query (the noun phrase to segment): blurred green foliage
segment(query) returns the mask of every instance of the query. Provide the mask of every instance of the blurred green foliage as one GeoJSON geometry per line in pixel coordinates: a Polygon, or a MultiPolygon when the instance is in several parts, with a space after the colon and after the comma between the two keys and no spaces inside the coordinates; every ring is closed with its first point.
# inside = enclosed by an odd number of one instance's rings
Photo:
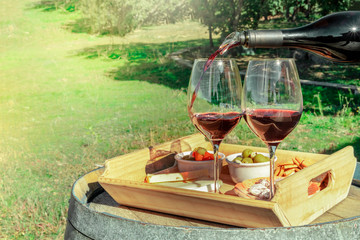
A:
{"type": "Polygon", "coordinates": [[[40,1],[35,3],[35,7],[37,8],[41,8],[45,11],[52,11],[60,9],[63,9],[69,12],[74,12],[79,4],[80,0],[42,0],[40,1]]]}
{"type": "Polygon", "coordinates": [[[213,46],[213,34],[219,34],[223,37],[236,30],[249,28],[254,29],[258,28],[260,22],[268,22],[274,19],[280,19],[289,23],[300,22],[309,22],[332,12],[348,10],[353,4],[353,0],[253,0],[249,1],[243,0],[229,0],[225,1],[217,0],[139,0],[135,1],[129,0],[43,0],[39,2],[39,6],[47,6],[47,10],[62,8],[68,11],[82,10],[85,24],[89,26],[85,28],[91,33],[104,34],[114,34],[122,36],[140,27],[158,24],[174,23],[186,19],[197,20],[208,27],[209,33],[210,45],[213,46]]]}
{"type": "Polygon", "coordinates": [[[140,0],[136,1],[128,0],[79,0],[78,4],[78,8],[82,11],[84,19],[89,28],[91,33],[106,34],[110,34],[123,36],[132,31],[140,27],[153,25],[174,23],[180,21],[189,16],[188,0],[140,0]]]}

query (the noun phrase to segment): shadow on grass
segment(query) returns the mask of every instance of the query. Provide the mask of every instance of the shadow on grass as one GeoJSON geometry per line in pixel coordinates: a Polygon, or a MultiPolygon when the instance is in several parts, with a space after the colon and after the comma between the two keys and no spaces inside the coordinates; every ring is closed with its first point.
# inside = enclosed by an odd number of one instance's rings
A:
{"type": "Polygon", "coordinates": [[[59,9],[60,8],[62,8],[69,12],[71,12],[75,11],[76,7],[76,2],[77,4],[78,0],[70,0],[72,1],[64,0],[42,0],[32,4],[32,8],[37,9],[42,9],[42,11],[47,12],[55,11],[59,9]]]}
{"type": "Polygon", "coordinates": [[[96,32],[98,31],[93,30],[91,26],[92,26],[91,22],[89,18],[80,18],[70,22],[64,24],[64,28],[71,32],[76,33],[96,34],[104,36],[119,36],[119,34],[117,34],[118,30],[116,27],[110,28],[110,27],[102,29],[101,28],[101,32],[96,32]]]}
{"type": "Polygon", "coordinates": [[[79,18],[74,21],[64,24],[64,28],[74,33],[85,33],[90,34],[91,32],[91,27],[88,23],[87,19],[85,18],[79,18]]]}
{"type": "Polygon", "coordinates": [[[169,58],[169,54],[184,48],[195,47],[201,46],[206,44],[207,40],[194,40],[190,41],[155,44],[139,43],[121,45],[102,45],[90,48],[86,48],[76,54],[89,59],[99,58],[103,58],[111,60],[124,60],[119,62],[119,67],[111,71],[107,72],[107,75],[117,81],[126,81],[139,80],[151,83],[161,84],[170,88],[183,90],[187,87],[191,71],[191,69],[187,67],[182,67],[169,58]]]}

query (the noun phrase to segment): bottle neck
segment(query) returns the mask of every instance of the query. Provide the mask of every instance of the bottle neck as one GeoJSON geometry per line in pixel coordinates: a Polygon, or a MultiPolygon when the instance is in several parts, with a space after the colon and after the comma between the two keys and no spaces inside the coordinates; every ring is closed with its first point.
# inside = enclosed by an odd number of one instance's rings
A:
{"type": "Polygon", "coordinates": [[[283,46],[283,34],[281,30],[246,30],[248,31],[244,31],[245,39],[246,39],[243,45],[250,48],[270,48],[279,47],[283,46]]]}

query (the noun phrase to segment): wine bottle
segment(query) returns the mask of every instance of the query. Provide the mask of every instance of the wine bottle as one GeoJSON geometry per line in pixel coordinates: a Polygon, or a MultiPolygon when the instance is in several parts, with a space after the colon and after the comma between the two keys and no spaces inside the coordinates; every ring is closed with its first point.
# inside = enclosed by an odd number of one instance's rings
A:
{"type": "Polygon", "coordinates": [[[313,23],[297,28],[277,30],[248,30],[241,32],[234,32],[227,37],[220,47],[222,54],[230,48],[240,45],[250,48],[297,48],[309,51],[324,57],[333,61],[342,62],[360,62],[360,11],[346,11],[331,14],[321,18],[313,23]]]}

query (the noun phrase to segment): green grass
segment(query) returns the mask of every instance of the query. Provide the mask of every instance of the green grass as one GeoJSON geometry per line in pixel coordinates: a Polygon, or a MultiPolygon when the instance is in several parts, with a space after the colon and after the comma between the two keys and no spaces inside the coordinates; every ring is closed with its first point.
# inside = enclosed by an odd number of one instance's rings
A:
{"type": "MultiPolygon", "coordinates": [[[[175,74],[170,71],[175,66],[164,55],[184,47],[187,41],[200,41],[198,31],[206,32],[197,24],[188,23],[184,25],[145,29],[122,39],[114,37],[100,37],[84,34],[74,34],[69,31],[67,24],[76,21],[77,15],[59,11],[51,12],[35,9],[30,5],[25,5],[26,1],[7,3],[7,9],[17,9],[7,20],[3,15],[0,23],[2,28],[0,66],[1,70],[0,121],[1,130],[0,147],[1,176],[0,181],[1,192],[0,201],[0,238],[21,239],[63,238],[69,196],[72,183],[81,175],[94,168],[98,164],[103,164],[105,159],[194,132],[185,112],[186,100],[183,90],[162,84],[168,78],[175,81],[175,74]],[[108,53],[108,47],[114,49],[123,48],[125,55],[120,58],[112,56],[101,56],[104,45],[108,53]],[[161,67],[162,75],[160,81],[146,73],[153,66],[161,67]],[[149,55],[144,62],[133,64],[134,59],[143,59],[143,49],[148,49],[149,55]],[[162,37],[159,33],[171,29],[175,30],[172,35],[162,37]],[[89,49],[99,49],[99,55],[92,57],[89,49]],[[119,73],[125,69],[126,73],[125,78],[119,73]],[[145,69],[138,72],[137,64],[145,69]],[[179,45],[174,39],[185,42],[179,45]],[[134,45],[133,50],[129,49],[130,43],[134,45]],[[148,41],[143,43],[145,35],[148,41]]],[[[177,68],[177,72],[182,72],[181,68],[177,68]]]]}
{"type": "MultiPolygon", "coordinates": [[[[4,1],[3,8],[8,10],[0,13],[0,79],[0,176],[0,239],[62,239],[65,230],[68,201],[72,184],[78,177],[95,168],[97,164],[103,164],[106,159],[196,132],[187,116],[185,91],[190,73],[190,69],[180,67],[168,58],[167,54],[183,48],[208,45],[206,28],[196,23],[186,22],[180,24],[145,28],[138,30],[124,38],[90,35],[79,29],[80,14],[61,11],[45,11],[24,0],[4,1]]],[[[353,115],[339,107],[336,118],[327,112],[327,99],[319,88],[324,114],[320,115],[318,104],[310,93],[306,98],[311,103],[296,130],[285,139],[280,148],[301,151],[331,153],[347,145],[355,146],[357,157],[360,157],[360,115],[353,115]]],[[[233,143],[264,146],[242,122],[225,141],[233,143]]]]}

